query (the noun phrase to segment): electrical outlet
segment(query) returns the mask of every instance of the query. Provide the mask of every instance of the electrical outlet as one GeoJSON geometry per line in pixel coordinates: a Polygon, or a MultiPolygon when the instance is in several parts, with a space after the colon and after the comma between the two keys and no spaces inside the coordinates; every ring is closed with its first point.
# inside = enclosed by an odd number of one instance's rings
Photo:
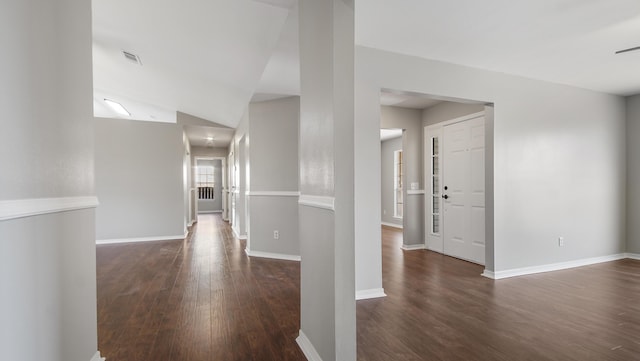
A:
{"type": "Polygon", "coordinates": [[[559,238],[558,236],[558,245],[559,247],[563,247],[564,245],[564,237],[560,236],[559,238]]]}
{"type": "Polygon", "coordinates": [[[274,239],[278,240],[279,238],[279,232],[278,230],[274,230],[273,233],[273,239],[274,239]]]}

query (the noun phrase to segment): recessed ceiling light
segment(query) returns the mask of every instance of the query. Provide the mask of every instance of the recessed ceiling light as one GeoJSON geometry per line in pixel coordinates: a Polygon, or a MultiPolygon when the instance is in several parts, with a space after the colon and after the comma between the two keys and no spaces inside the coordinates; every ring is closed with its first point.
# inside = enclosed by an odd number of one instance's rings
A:
{"type": "Polygon", "coordinates": [[[120,115],[125,116],[130,116],[131,114],[119,103],[108,99],[104,99],[105,103],[107,103],[113,111],[120,115]]]}
{"type": "Polygon", "coordinates": [[[209,136],[205,138],[207,141],[213,141],[214,138],[210,136],[209,136]]]}

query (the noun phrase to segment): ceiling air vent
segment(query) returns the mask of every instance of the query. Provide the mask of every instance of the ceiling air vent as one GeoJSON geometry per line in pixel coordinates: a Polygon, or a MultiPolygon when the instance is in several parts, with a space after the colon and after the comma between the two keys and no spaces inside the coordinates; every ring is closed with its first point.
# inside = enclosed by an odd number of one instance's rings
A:
{"type": "Polygon", "coordinates": [[[140,58],[136,55],[128,52],[127,51],[123,51],[123,54],[125,58],[139,65],[142,65],[140,58]]]}

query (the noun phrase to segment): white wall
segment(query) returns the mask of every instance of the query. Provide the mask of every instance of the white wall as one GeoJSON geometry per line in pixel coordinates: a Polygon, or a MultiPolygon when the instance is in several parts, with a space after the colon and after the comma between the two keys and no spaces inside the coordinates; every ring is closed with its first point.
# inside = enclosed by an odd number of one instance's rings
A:
{"type": "Polygon", "coordinates": [[[0,14],[0,44],[3,54],[0,58],[0,67],[4,70],[0,87],[0,104],[4,112],[0,122],[0,214],[0,268],[3,278],[0,300],[0,348],[3,360],[89,361],[97,350],[96,286],[94,228],[95,223],[94,198],[91,44],[91,3],[79,0],[49,1],[23,0],[4,2],[0,14]]]}
{"type": "Polygon", "coordinates": [[[626,98],[627,124],[626,132],[627,136],[626,141],[627,159],[626,163],[627,167],[627,180],[626,184],[627,194],[626,220],[627,240],[627,252],[636,254],[640,254],[640,165],[638,161],[640,158],[640,142],[637,141],[640,139],[640,95],[626,98]]]}
{"type": "Polygon", "coordinates": [[[439,103],[431,107],[424,109],[422,114],[423,126],[431,125],[461,117],[467,115],[481,112],[485,110],[483,104],[470,104],[447,101],[445,102],[439,103]]]}
{"type": "MultiPolygon", "coordinates": [[[[359,209],[370,207],[375,210],[370,218],[360,218],[356,224],[356,230],[365,230],[379,224],[380,200],[375,197],[358,197],[358,193],[366,192],[375,185],[367,183],[381,171],[369,165],[379,163],[380,144],[376,136],[380,114],[379,93],[381,87],[463,99],[469,99],[495,103],[494,125],[494,193],[495,271],[500,271],[615,254],[624,252],[625,184],[625,111],[623,98],[580,89],[365,48],[356,46],[356,120],[359,131],[369,136],[356,137],[356,189],[359,209]],[[557,236],[565,237],[565,247],[558,247],[557,236]]],[[[379,241],[369,238],[356,237],[357,251],[379,247],[379,241]]],[[[380,260],[372,258],[365,266],[359,267],[357,278],[376,271],[380,260]]]]}
{"type": "Polygon", "coordinates": [[[182,130],[175,124],[145,122],[122,119],[95,118],[95,154],[96,192],[100,201],[96,216],[96,237],[97,241],[157,237],[184,237],[184,176],[185,168],[182,130]]]}
{"type": "Polygon", "coordinates": [[[250,150],[251,187],[248,202],[248,237],[247,248],[250,255],[298,257],[300,253],[298,227],[298,126],[300,115],[300,97],[290,97],[280,99],[249,104],[249,127],[251,143],[250,150]],[[276,229],[279,233],[279,239],[275,239],[273,234],[276,229]]]}
{"type": "Polygon", "coordinates": [[[395,152],[402,149],[402,137],[392,138],[381,142],[381,187],[382,209],[381,215],[383,223],[395,224],[402,227],[402,218],[397,218],[394,216],[395,204],[394,200],[395,186],[395,171],[394,167],[395,163],[395,152]]]}

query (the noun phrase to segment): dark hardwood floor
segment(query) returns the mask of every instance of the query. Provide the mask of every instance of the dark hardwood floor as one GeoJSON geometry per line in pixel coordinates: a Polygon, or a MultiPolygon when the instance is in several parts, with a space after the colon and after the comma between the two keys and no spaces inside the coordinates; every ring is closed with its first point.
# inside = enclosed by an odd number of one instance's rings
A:
{"type": "Polygon", "coordinates": [[[217,215],[201,216],[191,235],[184,241],[169,241],[97,246],[98,328],[99,351],[110,361],[139,361],[262,360],[306,360],[295,342],[299,329],[299,263],[246,257],[244,243],[234,239],[228,225],[217,215]]]}
{"type": "MultiPolygon", "coordinates": [[[[424,360],[640,360],[640,261],[624,260],[569,270],[494,281],[480,277],[483,267],[427,251],[401,251],[401,232],[383,226],[383,283],[388,297],[357,302],[358,359],[371,361],[424,360]]],[[[212,360],[306,360],[295,343],[299,327],[299,263],[246,257],[243,242],[234,239],[227,224],[216,215],[201,216],[192,234],[186,240],[97,246],[99,349],[108,361],[129,360],[158,360],[189,361],[212,360]]]]}
{"type": "Polygon", "coordinates": [[[624,260],[567,270],[493,281],[480,276],[483,267],[428,251],[401,251],[402,233],[392,228],[383,227],[383,284],[388,295],[385,299],[362,300],[357,303],[358,359],[371,361],[412,360],[640,360],[640,261],[624,260]]]}

